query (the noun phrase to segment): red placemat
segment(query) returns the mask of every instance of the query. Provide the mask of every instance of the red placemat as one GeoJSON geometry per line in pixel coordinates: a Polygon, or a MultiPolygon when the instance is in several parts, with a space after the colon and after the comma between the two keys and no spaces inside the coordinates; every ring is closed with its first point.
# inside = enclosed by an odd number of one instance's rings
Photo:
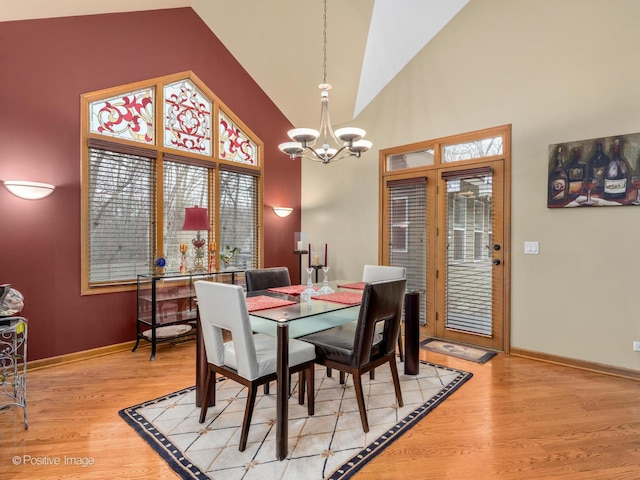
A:
{"type": "Polygon", "coordinates": [[[269,296],[263,295],[259,295],[261,296],[249,297],[246,298],[246,302],[248,311],[250,312],[267,309],[280,307],[295,304],[296,302],[269,296]]]}
{"type": "Polygon", "coordinates": [[[366,283],[364,282],[356,282],[352,283],[344,284],[339,284],[338,287],[343,288],[353,289],[360,290],[364,290],[366,283]]]}
{"type": "MultiPolygon", "coordinates": [[[[306,285],[294,285],[290,286],[278,287],[269,288],[268,291],[272,292],[277,293],[296,296],[301,294],[307,287],[306,285]]],[[[313,288],[317,290],[319,288],[315,287],[313,288]]]]}
{"type": "Polygon", "coordinates": [[[329,294],[321,295],[310,298],[317,300],[327,301],[332,302],[351,305],[356,305],[361,303],[362,299],[362,293],[358,292],[337,292],[329,294]]]}

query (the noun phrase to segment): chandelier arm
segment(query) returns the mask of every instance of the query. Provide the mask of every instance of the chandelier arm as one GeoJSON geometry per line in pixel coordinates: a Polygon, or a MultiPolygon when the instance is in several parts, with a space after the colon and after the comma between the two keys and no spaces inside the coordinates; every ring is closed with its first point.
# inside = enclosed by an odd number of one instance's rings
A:
{"type": "MultiPolygon", "coordinates": [[[[359,152],[353,152],[348,149],[348,145],[344,145],[332,155],[328,155],[326,156],[321,154],[315,149],[307,145],[306,150],[312,152],[317,159],[316,161],[321,161],[326,164],[332,161],[336,161],[340,159],[345,158],[349,156],[354,156],[359,157],[359,152]],[[346,149],[349,153],[345,155],[339,156],[346,149]]],[[[302,157],[312,160],[316,160],[314,158],[306,156],[303,153],[302,157]]]]}

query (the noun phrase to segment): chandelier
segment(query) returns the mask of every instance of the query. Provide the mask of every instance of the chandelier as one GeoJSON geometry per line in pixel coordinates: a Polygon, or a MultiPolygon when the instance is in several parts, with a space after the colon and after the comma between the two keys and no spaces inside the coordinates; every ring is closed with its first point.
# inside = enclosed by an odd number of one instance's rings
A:
{"type": "Polygon", "coordinates": [[[308,128],[296,128],[288,131],[288,135],[292,141],[280,144],[278,148],[292,159],[299,157],[327,164],[349,156],[354,156],[358,158],[372,146],[372,142],[363,139],[366,133],[362,128],[348,127],[338,129],[334,132],[331,123],[329,113],[329,90],[333,87],[326,82],[327,70],[327,0],[324,0],[324,21],[323,52],[324,56],[323,71],[323,82],[318,87],[321,91],[321,113],[319,130],[308,128]]]}

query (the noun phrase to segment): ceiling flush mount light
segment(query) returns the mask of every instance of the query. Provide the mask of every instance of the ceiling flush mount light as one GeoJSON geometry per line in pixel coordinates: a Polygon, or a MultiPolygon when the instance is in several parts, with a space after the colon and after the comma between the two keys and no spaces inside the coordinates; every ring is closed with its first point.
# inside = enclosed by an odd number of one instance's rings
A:
{"type": "Polygon", "coordinates": [[[3,181],[4,186],[14,195],[20,198],[29,200],[42,199],[50,195],[55,190],[55,186],[51,184],[27,181],[5,180],[7,181],[3,181]]]}
{"type": "Polygon", "coordinates": [[[324,26],[323,49],[324,56],[323,71],[323,82],[318,87],[321,91],[321,117],[319,130],[308,128],[296,128],[289,131],[288,135],[292,141],[283,143],[278,146],[280,150],[292,159],[299,157],[321,162],[325,164],[350,156],[360,157],[362,153],[371,148],[372,142],[363,139],[367,131],[360,128],[350,127],[340,128],[334,132],[331,123],[329,113],[329,90],[333,87],[326,82],[327,72],[327,1],[324,0],[324,26]]]}
{"type": "Polygon", "coordinates": [[[279,217],[283,218],[289,216],[292,212],[293,209],[289,207],[273,207],[273,210],[275,214],[279,217]]]}

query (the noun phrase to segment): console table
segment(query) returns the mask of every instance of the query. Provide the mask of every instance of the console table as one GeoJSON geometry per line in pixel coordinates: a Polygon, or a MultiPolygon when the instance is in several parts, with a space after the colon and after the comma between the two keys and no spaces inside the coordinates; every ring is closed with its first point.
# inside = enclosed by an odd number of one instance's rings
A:
{"type": "Polygon", "coordinates": [[[16,406],[23,409],[24,429],[28,428],[26,404],[26,367],[27,333],[27,320],[22,317],[0,317],[0,410],[10,406],[16,406]]]}
{"type": "Polygon", "coordinates": [[[157,343],[183,341],[195,338],[197,313],[195,298],[194,282],[198,280],[218,281],[235,283],[243,278],[244,270],[230,268],[223,270],[211,272],[191,273],[171,273],[138,275],[137,288],[136,342],[132,351],[137,349],[141,340],[151,343],[151,351],[150,360],[155,360],[157,343]]]}

